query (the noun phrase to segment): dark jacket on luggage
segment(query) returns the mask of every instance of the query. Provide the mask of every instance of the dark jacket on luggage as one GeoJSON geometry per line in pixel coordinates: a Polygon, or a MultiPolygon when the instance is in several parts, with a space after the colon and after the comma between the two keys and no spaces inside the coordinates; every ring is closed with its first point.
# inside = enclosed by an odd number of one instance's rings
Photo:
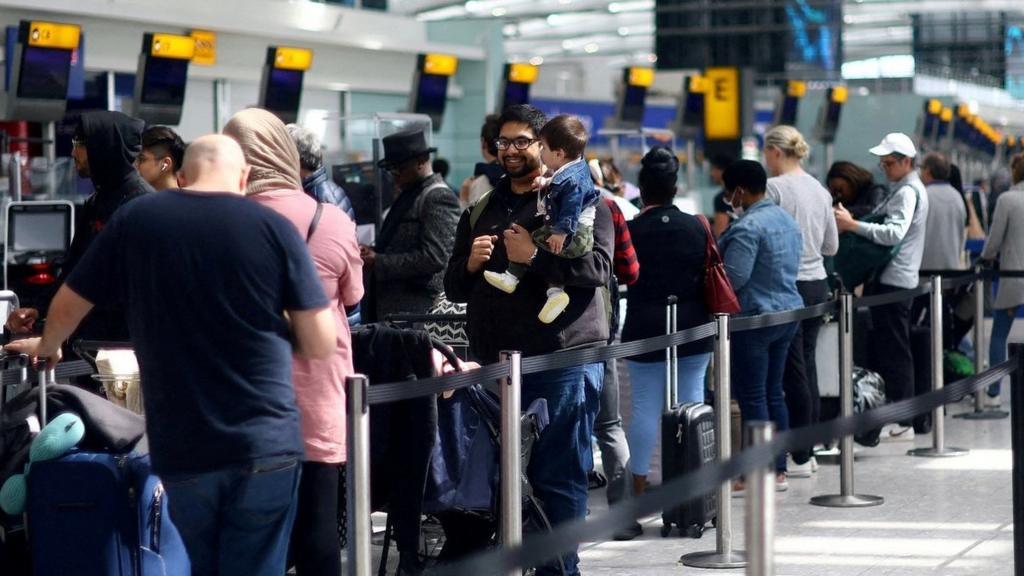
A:
{"type": "MultiPolygon", "coordinates": [[[[704,303],[705,251],[707,236],[703,226],[695,217],[684,213],[674,206],[658,206],[640,214],[629,223],[630,235],[643,273],[627,292],[627,312],[622,335],[622,342],[637,340],[665,334],[666,314],[665,309],[668,296],[677,296],[677,329],[682,330],[708,322],[709,315],[704,303]]],[[[679,346],[678,351],[680,357],[709,352],[713,341],[707,339],[679,346]]],[[[665,361],[664,351],[656,351],[630,359],[643,362],[665,361]]]]}
{"type": "MultiPolygon", "coordinates": [[[[91,178],[95,191],[76,212],[75,233],[56,287],[60,286],[119,207],[130,200],[154,190],[140,175],[133,164],[141,150],[141,136],[146,124],[142,121],[118,112],[83,112],[81,119],[91,178]]],[[[81,323],[74,336],[97,340],[125,341],[129,339],[127,324],[121,309],[109,306],[97,306],[81,323]]]]}
{"type": "Polygon", "coordinates": [[[353,205],[342,188],[329,177],[326,166],[321,166],[318,170],[302,180],[302,186],[305,192],[319,202],[335,205],[348,215],[352,221],[356,222],[356,215],[353,205]]]}
{"type": "Polygon", "coordinates": [[[458,226],[452,256],[448,264],[444,285],[448,300],[468,303],[467,331],[473,355],[482,362],[495,362],[501,350],[521,350],[526,357],[569,348],[595,346],[606,342],[609,335],[610,306],[607,292],[614,248],[614,230],[608,206],[601,202],[596,205],[593,250],[580,258],[565,259],[540,250],[513,294],[507,294],[486,283],[481,272],[470,275],[466,267],[474,238],[484,235],[497,235],[499,239],[484,269],[499,272],[506,270],[509,262],[501,234],[515,222],[531,232],[541,227],[543,218],[537,214],[537,193],[518,194],[512,193],[510,180],[504,177],[489,196],[472,229],[470,225],[471,208],[464,212],[458,226]],[[536,318],[546,301],[546,290],[550,284],[564,285],[571,301],[565,311],[551,324],[543,324],[536,318]]]}

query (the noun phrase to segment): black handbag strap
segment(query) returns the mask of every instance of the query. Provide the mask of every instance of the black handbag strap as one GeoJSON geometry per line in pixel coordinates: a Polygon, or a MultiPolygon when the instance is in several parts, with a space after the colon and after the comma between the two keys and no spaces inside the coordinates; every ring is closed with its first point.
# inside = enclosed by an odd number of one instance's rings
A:
{"type": "Polygon", "coordinates": [[[323,207],[323,203],[318,202],[311,222],[308,229],[306,239],[307,244],[309,243],[314,233],[317,228],[322,215],[323,207]]]}

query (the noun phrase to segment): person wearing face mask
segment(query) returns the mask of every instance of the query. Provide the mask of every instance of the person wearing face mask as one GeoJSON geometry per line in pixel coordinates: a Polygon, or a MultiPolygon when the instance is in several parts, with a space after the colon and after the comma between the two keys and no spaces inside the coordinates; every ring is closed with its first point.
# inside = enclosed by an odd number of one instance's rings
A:
{"type": "MultiPolygon", "coordinates": [[[[802,234],[801,260],[797,278],[797,288],[806,307],[826,302],[831,296],[823,257],[837,253],[839,240],[835,220],[832,216],[832,196],[818,181],[803,170],[802,161],[810,155],[810,148],[800,132],[793,127],[781,125],[773,128],[766,134],[764,150],[767,168],[772,177],[767,180],[767,197],[780,206],[796,220],[802,234]]],[[[821,318],[812,318],[802,322],[794,335],[786,362],[784,389],[791,425],[797,428],[817,423],[820,415],[820,404],[815,357],[818,333],[822,325],[821,318]]],[[[793,451],[787,470],[791,477],[810,477],[817,467],[809,450],[793,451]]]]}
{"type": "MultiPolygon", "coordinates": [[[[741,306],[741,315],[756,315],[796,309],[804,305],[797,287],[797,277],[801,260],[802,237],[797,222],[783,209],[766,197],[767,174],[759,163],[741,159],[730,165],[723,174],[727,200],[740,216],[725,232],[719,242],[725,268],[741,306]]],[[[743,422],[772,420],[780,432],[789,429],[789,416],[783,392],[783,375],[790,345],[799,323],[793,323],[732,333],[732,379],[743,422]]],[[[788,490],[786,454],[780,454],[776,460],[776,490],[788,490]]],[[[741,479],[734,484],[734,490],[742,492],[746,486],[741,479]]]]}

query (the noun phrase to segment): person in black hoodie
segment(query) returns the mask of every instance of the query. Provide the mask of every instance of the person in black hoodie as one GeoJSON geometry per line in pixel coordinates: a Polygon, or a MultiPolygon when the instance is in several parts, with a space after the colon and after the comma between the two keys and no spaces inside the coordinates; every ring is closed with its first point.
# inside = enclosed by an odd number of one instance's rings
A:
{"type": "MultiPolygon", "coordinates": [[[[126,202],[154,190],[137,171],[134,164],[140,152],[144,122],[119,112],[98,111],[83,113],[72,140],[72,155],[78,175],[92,179],[95,191],[76,212],[75,234],[63,264],[60,276],[54,286],[54,293],[74,268],[93,241],[118,208],[126,202]]],[[[120,309],[98,306],[84,320],[76,334],[94,340],[125,341],[129,339],[126,322],[120,309]]],[[[36,331],[36,320],[47,311],[21,307],[10,314],[6,326],[13,334],[30,334],[36,331]]]]}

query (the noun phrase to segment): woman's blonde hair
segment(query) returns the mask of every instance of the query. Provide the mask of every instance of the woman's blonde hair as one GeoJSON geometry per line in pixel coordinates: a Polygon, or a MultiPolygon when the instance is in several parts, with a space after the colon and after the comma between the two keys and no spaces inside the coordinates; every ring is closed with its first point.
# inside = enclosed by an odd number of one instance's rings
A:
{"type": "Polygon", "coordinates": [[[802,160],[808,157],[811,151],[810,147],[800,132],[795,127],[784,125],[780,125],[774,127],[767,132],[765,136],[765,147],[773,147],[783,152],[786,156],[796,158],[802,160]]]}
{"type": "Polygon", "coordinates": [[[1011,175],[1011,179],[1014,184],[1024,181],[1024,153],[1018,153],[1012,157],[1010,164],[1011,175]]]}

